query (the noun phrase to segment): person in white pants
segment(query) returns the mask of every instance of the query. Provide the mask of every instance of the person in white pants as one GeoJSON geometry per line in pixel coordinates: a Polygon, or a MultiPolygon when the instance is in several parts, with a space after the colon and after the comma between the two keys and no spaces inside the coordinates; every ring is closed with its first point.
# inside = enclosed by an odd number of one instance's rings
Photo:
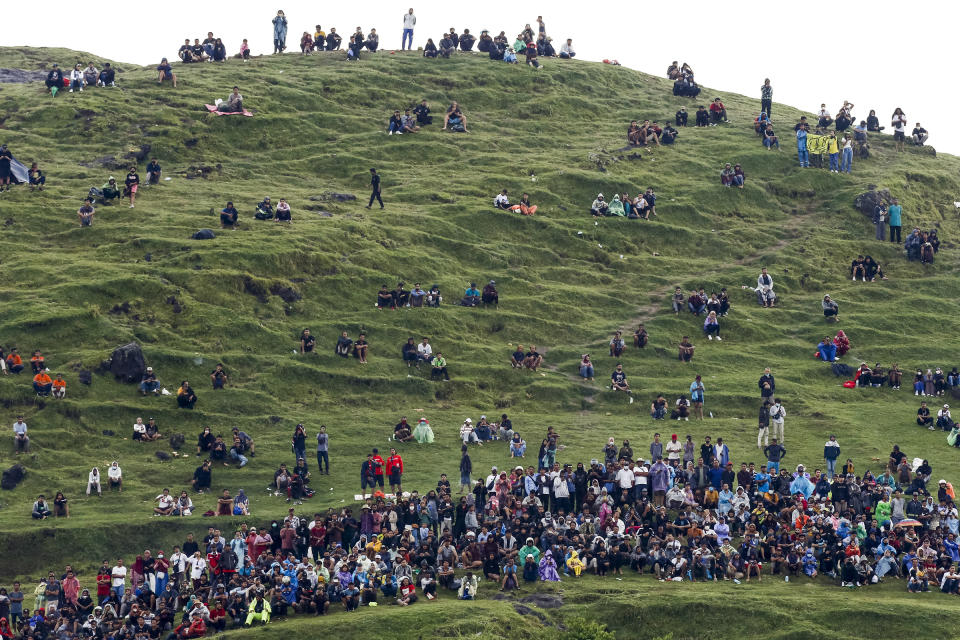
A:
{"type": "Polygon", "coordinates": [[[102,497],[100,474],[98,467],[93,467],[88,476],[88,485],[86,491],[86,495],[91,495],[91,491],[95,490],[99,498],[102,497]]]}
{"type": "Polygon", "coordinates": [[[774,404],[770,409],[771,424],[773,432],[773,436],[779,444],[784,444],[784,420],[786,413],[784,408],[779,398],[775,398],[774,404]]]}

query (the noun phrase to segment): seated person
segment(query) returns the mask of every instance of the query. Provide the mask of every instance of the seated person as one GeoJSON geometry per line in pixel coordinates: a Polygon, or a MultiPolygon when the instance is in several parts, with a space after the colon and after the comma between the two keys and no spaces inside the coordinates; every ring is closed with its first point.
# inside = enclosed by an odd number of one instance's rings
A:
{"type": "Polygon", "coordinates": [[[428,292],[426,298],[426,302],[428,307],[438,308],[442,301],[442,297],[437,284],[434,284],[428,292]]]}
{"type": "Polygon", "coordinates": [[[733,178],[733,183],[737,185],[739,188],[743,188],[745,181],[745,174],[742,169],[741,165],[735,163],[733,169],[734,173],[733,178]]]}
{"type": "Polygon", "coordinates": [[[65,398],[66,390],[66,382],[62,379],[62,374],[58,373],[52,383],[52,394],[54,398],[61,399],[65,398]]]}
{"type": "Polygon", "coordinates": [[[825,104],[821,103],[821,108],[817,115],[818,119],[817,129],[825,129],[830,126],[834,122],[828,111],[825,104]]]}
{"type": "Polygon", "coordinates": [[[410,292],[409,297],[409,303],[412,308],[420,308],[423,306],[424,300],[427,294],[426,291],[421,288],[420,283],[416,283],[414,287],[410,292]]]}
{"type": "Polygon", "coordinates": [[[491,280],[484,288],[482,292],[481,298],[482,304],[489,304],[498,305],[499,299],[495,281],[491,280]]]}
{"type": "Polygon", "coordinates": [[[313,50],[314,44],[312,36],[308,32],[304,32],[301,38],[300,45],[302,55],[305,55],[313,50]]]}
{"type": "Polygon", "coordinates": [[[407,109],[401,119],[401,131],[404,133],[413,133],[419,131],[420,127],[417,124],[416,118],[411,115],[411,111],[407,109]]]}
{"type": "Polygon", "coordinates": [[[637,145],[641,145],[641,130],[636,120],[632,120],[628,127],[627,137],[628,144],[637,145]]]}
{"type": "Polygon", "coordinates": [[[690,362],[694,356],[695,346],[690,341],[689,336],[684,336],[678,346],[678,359],[682,362],[690,362]]]}
{"type": "Polygon", "coordinates": [[[458,102],[454,101],[447,110],[445,117],[443,129],[449,129],[452,131],[467,132],[466,125],[467,127],[466,118],[459,106],[458,102]]]}
{"type": "Polygon", "coordinates": [[[285,198],[280,198],[276,210],[276,215],[275,222],[287,222],[288,224],[292,223],[292,217],[290,205],[286,202],[285,198]]]}
{"type": "Polygon", "coordinates": [[[661,420],[666,418],[666,407],[667,403],[662,394],[658,394],[655,400],[651,403],[650,414],[653,419],[657,419],[661,420]]]}
{"type": "Polygon", "coordinates": [[[388,308],[392,309],[396,309],[395,300],[393,294],[388,288],[386,284],[383,284],[378,292],[376,306],[380,309],[388,308]]]}
{"type": "Polygon", "coordinates": [[[841,110],[841,112],[837,114],[835,121],[835,128],[837,132],[842,132],[849,128],[852,123],[852,120],[845,110],[841,110]]]}
{"type": "Polygon", "coordinates": [[[561,47],[559,57],[562,59],[572,59],[577,55],[572,45],[572,39],[568,38],[565,43],[561,47]]]}
{"type": "Polygon", "coordinates": [[[87,67],[83,71],[83,81],[85,86],[98,86],[99,70],[96,69],[93,62],[89,62],[87,67]]]}
{"type": "Polygon", "coordinates": [[[158,85],[168,80],[172,81],[172,85],[175,89],[177,85],[177,79],[176,75],[172,70],[172,68],[166,58],[162,58],[161,63],[156,67],[158,74],[157,78],[158,85]]]}
{"type": "Polygon", "coordinates": [[[698,316],[706,312],[706,299],[699,291],[692,291],[690,295],[688,296],[687,301],[688,310],[695,315],[698,316]]]}
{"type": "Polygon", "coordinates": [[[403,131],[403,119],[399,110],[395,110],[388,122],[388,134],[391,135],[395,133],[401,135],[403,131]]]}
{"type": "Polygon", "coordinates": [[[524,362],[526,355],[522,344],[518,344],[515,351],[511,354],[510,363],[513,368],[523,368],[524,362]]]}
{"type": "Polygon", "coordinates": [[[400,308],[405,306],[409,306],[410,292],[404,289],[404,282],[399,282],[396,287],[391,293],[395,307],[400,308]]]}
{"type": "Polygon", "coordinates": [[[510,210],[511,206],[509,202],[508,193],[507,189],[503,189],[494,199],[494,206],[499,209],[510,210]]]}
{"type": "Polygon", "coordinates": [[[730,187],[734,185],[734,172],[731,163],[726,163],[720,174],[721,184],[724,186],[730,187]]]}
{"type": "Polygon", "coordinates": [[[262,220],[269,220],[274,218],[274,209],[270,197],[266,197],[256,206],[255,219],[262,220]]]}
{"type": "Polygon", "coordinates": [[[38,396],[47,397],[50,395],[53,385],[53,381],[45,369],[36,374],[33,379],[33,387],[38,396]]]}
{"type": "Polygon", "coordinates": [[[103,185],[101,189],[103,197],[103,200],[105,204],[111,200],[114,199],[120,200],[123,192],[117,183],[115,178],[111,176],[106,184],[103,185]]]}
{"type": "Polygon", "coordinates": [[[401,352],[403,361],[406,362],[408,367],[413,366],[418,362],[417,346],[415,343],[414,338],[410,337],[406,343],[402,345],[401,352]]]}
{"type": "Polygon", "coordinates": [[[464,29],[463,34],[459,38],[458,44],[461,51],[466,52],[472,51],[476,39],[474,35],[470,34],[469,29],[464,29]]]}
{"type": "Polygon", "coordinates": [[[880,126],[878,116],[877,118],[875,110],[871,110],[868,116],[866,122],[868,132],[881,132],[886,127],[880,126]]]}
{"type": "Polygon", "coordinates": [[[817,346],[818,352],[820,359],[824,362],[836,362],[837,347],[829,337],[825,337],[817,346]]]}
{"type": "Polygon", "coordinates": [[[404,442],[408,442],[414,439],[411,429],[404,416],[399,423],[395,426],[393,438],[397,441],[404,442]]]}
{"type": "Polygon", "coordinates": [[[622,337],[622,333],[618,329],[613,336],[609,344],[610,357],[620,358],[625,348],[625,342],[622,337]]]}
{"type": "Polygon", "coordinates": [[[472,282],[465,292],[464,297],[461,302],[461,306],[475,307],[481,302],[481,292],[476,287],[476,283],[472,282]]]}
{"type": "Polygon", "coordinates": [[[758,117],[754,121],[754,125],[755,131],[758,136],[762,137],[765,129],[768,124],[773,124],[766,113],[762,111],[758,117]]]}
{"type": "Polygon", "coordinates": [[[624,370],[623,372],[622,364],[617,364],[615,371],[611,375],[611,389],[614,391],[621,391],[630,394],[630,389],[624,370]]]}
{"type": "Polygon", "coordinates": [[[690,403],[685,395],[681,395],[676,401],[674,410],[671,411],[670,420],[678,420],[682,419],[687,420],[689,419],[689,413],[690,403]]]}
{"type": "Polygon", "coordinates": [[[331,28],[329,33],[326,38],[326,51],[332,51],[337,50],[341,47],[342,38],[336,32],[335,28],[331,28]]]}
{"type": "Polygon", "coordinates": [[[188,381],[183,381],[177,392],[177,403],[180,408],[184,408],[193,409],[197,401],[197,397],[190,385],[188,381]]]}
{"type": "Polygon", "coordinates": [[[855,373],[857,387],[872,387],[873,373],[866,363],[862,363],[855,373]]]}
{"type": "Polygon", "coordinates": [[[660,139],[661,144],[668,145],[673,144],[678,135],[678,131],[674,128],[668,124],[666,124],[662,131],[660,139]]]}
{"type": "Polygon", "coordinates": [[[423,49],[423,57],[430,58],[437,58],[438,54],[438,50],[431,37],[427,42],[423,49]]]}
{"type": "Polygon", "coordinates": [[[90,198],[87,198],[77,212],[79,221],[82,227],[88,227],[92,225],[92,222],[95,211],[90,198]]]}
{"type": "Polygon", "coordinates": [[[34,374],[40,373],[46,369],[45,363],[45,359],[40,350],[35,350],[32,356],[30,361],[31,369],[34,374]]]}
{"type": "Polygon", "coordinates": [[[709,126],[709,113],[703,105],[700,105],[695,115],[695,123],[697,127],[705,127],[709,126]]]}
{"type": "Polygon", "coordinates": [[[774,146],[779,150],[780,148],[778,137],[774,134],[773,128],[771,124],[767,124],[763,132],[763,144],[768,150],[772,150],[774,146]]]}
{"type": "Polygon", "coordinates": [[[673,61],[668,67],[666,72],[667,78],[671,80],[675,80],[681,76],[680,68],[677,61],[673,61]]]}
{"type": "Polygon", "coordinates": [[[716,98],[710,106],[710,112],[713,123],[716,124],[722,121],[727,122],[727,116],[724,105],[719,98],[716,98]]]}
{"type": "Polygon", "coordinates": [[[422,126],[432,124],[432,117],[430,114],[430,109],[426,100],[422,100],[420,104],[413,109],[413,112],[416,117],[418,125],[422,126]]]}
{"type": "Polygon", "coordinates": [[[488,30],[483,30],[477,42],[477,48],[478,52],[484,52],[488,53],[493,47],[494,40],[489,34],[488,30]]]}
{"type": "Polygon", "coordinates": [[[916,422],[920,426],[927,426],[930,430],[934,430],[933,423],[933,419],[927,406],[926,402],[921,402],[921,405],[917,412],[916,422]]]}
{"type": "Polygon", "coordinates": [[[675,114],[675,122],[676,126],[681,127],[686,127],[688,119],[688,114],[685,109],[685,107],[681,107],[675,114]]]}
{"type": "Polygon", "coordinates": [[[367,48],[369,51],[374,52],[378,50],[379,44],[379,37],[375,29],[372,27],[366,39],[363,43],[363,46],[367,48]]]}
{"type": "Polygon", "coordinates": [[[851,346],[849,338],[846,335],[843,330],[839,330],[833,340],[833,344],[837,347],[837,356],[842,357],[849,351],[851,346]]]}
{"type": "Polygon", "coordinates": [[[36,162],[33,162],[28,171],[28,177],[30,186],[32,191],[35,189],[42,191],[45,184],[46,178],[36,162]]]}
{"type": "Polygon", "coordinates": [[[523,193],[520,200],[517,204],[511,206],[510,211],[518,212],[524,215],[533,216],[536,212],[539,206],[531,204],[529,194],[523,193]]]}
{"type": "Polygon", "coordinates": [[[367,364],[367,355],[369,346],[367,341],[365,333],[360,333],[353,346],[353,356],[358,359],[360,363],[367,364]]]}
{"type": "Polygon", "coordinates": [[[225,46],[220,38],[217,38],[214,44],[213,49],[213,53],[212,58],[214,62],[225,62],[227,55],[225,46]]]}
{"type": "Polygon", "coordinates": [[[185,39],[184,44],[179,48],[178,52],[178,56],[183,63],[188,63],[197,62],[200,60],[195,60],[192,47],[190,43],[189,39],[185,39]]]}
{"type": "Polygon", "coordinates": [[[523,364],[527,368],[535,371],[543,364],[543,356],[537,351],[537,347],[531,344],[530,351],[526,353],[523,364]]]}
{"type": "Polygon", "coordinates": [[[225,113],[241,113],[244,111],[243,104],[243,98],[239,91],[238,86],[234,86],[232,92],[228,97],[226,101],[217,100],[217,111],[225,113]]]}
{"type": "Polygon", "coordinates": [[[445,34],[441,40],[439,44],[439,55],[445,58],[449,58],[456,50],[456,47],[453,41],[450,39],[449,34],[445,34]]]}
{"type": "Polygon", "coordinates": [[[851,266],[851,271],[852,281],[856,281],[859,275],[863,281],[866,281],[866,274],[863,255],[858,255],[857,258],[852,261],[851,266]]]}
{"type": "Polygon", "coordinates": [[[162,172],[162,168],[155,157],[148,164],[146,168],[146,175],[148,184],[155,185],[159,183],[162,172]]]}
{"type": "Polygon", "coordinates": [[[912,131],[912,138],[916,146],[923,146],[929,136],[927,130],[922,127],[918,121],[915,127],[912,131]]]}
{"type": "Polygon", "coordinates": [[[619,194],[615,193],[613,198],[610,202],[608,206],[606,215],[613,217],[623,217],[625,214],[624,204],[621,200],[619,194]]]}
{"type": "Polygon", "coordinates": [[[232,201],[228,201],[225,208],[222,209],[220,213],[220,220],[222,228],[232,227],[238,224],[238,220],[239,214],[232,201]]]}
{"type": "Polygon", "coordinates": [[[353,345],[353,340],[348,337],[347,331],[342,331],[335,346],[335,354],[345,358],[349,357],[352,345],[353,345]]]}
{"type": "Polygon", "coordinates": [[[602,193],[599,193],[597,197],[591,205],[590,212],[594,217],[598,217],[607,215],[609,205],[604,201],[604,197],[602,193]]]}
{"type": "Polygon", "coordinates": [[[864,260],[863,265],[866,279],[867,279],[873,283],[878,275],[882,280],[887,280],[887,278],[884,274],[880,265],[869,255],[867,255],[864,260]]]}
{"type": "Polygon", "coordinates": [[[838,305],[835,301],[831,299],[829,295],[825,295],[822,301],[823,317],[838,319],[838,314],[839,312],[838,305]]]}

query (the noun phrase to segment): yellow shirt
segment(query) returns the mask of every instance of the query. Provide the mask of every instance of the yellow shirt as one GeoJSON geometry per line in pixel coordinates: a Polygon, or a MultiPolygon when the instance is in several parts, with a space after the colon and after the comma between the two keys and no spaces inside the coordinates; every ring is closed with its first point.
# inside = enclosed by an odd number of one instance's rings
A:
{"type": "Polygon", "coordinates": [[[828,154],[834,154],[839,153],[839,148],[837,139],[834,137],[832,138],[828,138],[827,143],[827,150],[828,154]]]}

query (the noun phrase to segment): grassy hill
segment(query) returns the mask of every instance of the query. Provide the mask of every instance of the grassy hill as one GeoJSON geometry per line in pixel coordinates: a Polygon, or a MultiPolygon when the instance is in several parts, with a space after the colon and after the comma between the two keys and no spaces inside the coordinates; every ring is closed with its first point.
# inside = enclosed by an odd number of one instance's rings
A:
{"type": "MultiPolygon", "coordinates": [[[[541,72],[469,56],[437,62],[383,51],[351,65],[335,54],[177,67],[178,89],[156,85],[155,71],[124,66],[117,88],[49,98],[38,84],[0,86],[0,136],[22,162],[38,161],[48,176],[47,191],[0,193],[0,343],[28,355],[38,347],[69,382],[66,401],[37,403],[26,375],[0,378],[4,422],[24,412],[33,443],[24,484],[0,494],[0,571],[10,581],[68,561],[87,569],[108,555],[175,543],[213,521],[151,518],[151,499],[164,487],[185,488],[197,463],[193,455],[161,463],[153,454],[168,442],[142,445],[128,439],[135,417],[156,417],[163,433],[184,433],[190,449],[204,424],[225,435],[235,425],[255,436],[258,454],[246,468],[215,468],[213,490],[245,488],[257,523],[282,515],[287,505],[264,490],[280,462],[291,463],[289,440],[295,424],[304,422],[311,438],[322,422],[331,434],[332,475],[314,480],[318,495],[301,508],[306,513],[352,503],[363,457],[372,445],[384,448],[400,415],[429,417],[438,439],[433,446],[403,445],[407,487],[426,490],[443,471],[455,478],[459,454],[457,427],[464,418],[508,413],[534,453],[548,425],[561,433],[562,463],[598,458],[607,437],[628,438],[643,453],[654,431],[725,438],[735,462],[762,460],[755,446],[756,378],[769,365],[788,410],[785,464],[821,465],[822,443],[833,432],[859,471],[879,468],[892,444],[931,461],[935,475],[957,480],[960,464],[940,433],[921,430],[912,422],[917,403],[908,390],[848,390],[812,355],[820,338],[842,327],[854,343],[846,362],[899,363],[903,370],[952,365],[959,330],[955,199],[960,190],[959,160],[912,149],[897,154],[889,137],[871,138],[872,155],[848,176],[797,167],[789,134],[801,112],[779,104],[773,109],[784,151],[765,151],[751,130],[758,101],[705,88],[702,103],[719,95],[727,105],[730,125],[683,131],[674,147],[642,150],[639,160],[620,150],[630,119],[668,120],[681,104],[692,112],[697,102],[672,97],[669,81],[602,64],[548,62],[541,72]],[[872,224],[852,207],[854,197],[873,185],[891,190],[904,204],[904,226],[938,227],[943,244],[934,266],[907,263],[901,247],[874,241],[872,224]],[[201,399],[194,411],[178,410],[173,398],[141,398],[135,387],[96,374],[90,387],[77,383],[77,370],[95,368],[117,345],[136,339],[167,389],[191,379],[201,399]],[[142,190],[135,207],[99,207],[93,228],[78,228],[75,212],[89,188],[123,175],[127,154],[142,153],[146,144],[172,180],[142,190]],[[719,343],[702,340],[699,319],[670,312],[669,293],[676,286],[730,289],[734,304],[719,343]],[[464,107],[471,134],[450,134],[435,125],[414,136],[386,136],[387,115],[425,98],[438,113],[453,99],[464,107]],[[659,193],[656,221],[591,220],[587,210],[595,195],[648,188],[659,193]],[[646,408],[659,391],[672,401],[702,373],[711,417],[702,423],[654,423],[646,408]],[[637,403],[604,389],[614,363],[605,348],[614,329],[631,330],[644,321],[652,339],[644,352],[629,348],[623,359],[637,403]],[[374,308],[376,290],[399,282],[441,285],[443,308],[380,312],[374,308]],[[437,384],[400,362],[399,347],[409,337],[427,336],[447,358],[453,381],[437,384]],[[126,472],[125,492],[98,499],[82,497],[88,468],[117,459],[126,472]],[[35,523],[28,512],[35,495],[59,490],[71,498],[71,519],[35,523]],[[468,282],[496,279],[502,300],[498,310],[454,307],[468,282]],[[335,358],[331,347],[340,331],[368,332],[370,365],[335,358]],[[491,209],[492,197],[500,188],[529,193],[541,209],[533,219],[491,209]],[[267,195],[290,200],[295,221],[290,228],[251,219],[255,203],[267,195]],[[771,270],[782,305],[763,310],[738,286],[753,283],[762,265],[771,270]],[[203,107],[236,84],[255,118],[213,117],[203,107]],[[847,267],[857,253],[872,253],[890,277],[885,283],[850,283],[847,267]],[[517,342],[540,345],[548,366],[540,373],[512,371],[506,360],[517,342]],[[364,209],[370,166],[382,173],[386,211],[364,209]],[[748,177],[745,190],[723,189],[717,177],[724,162],[740,162],[748,177]],[[227,199],[236,202],[243,222],[238,230],[219,232],[217,213],[227,199]],[[308,358],[292,353],[304,326],[318,336],[319,351],[308,358]],[[207,375],[217,361],[226,364],[232,383],[224,391],[210,391],[207,375]],[[840,302],[842,321],[826,326],[818,303],[825,292],[840,302]],[[598,381],[584,384],[575,373],[583,352],[594,354],[598,381]],[[698,347],[693,364],[678,363],[675,344],[687,333],[698,347]],[[218,231],[211,242],[189,239],[204,226],[218,231]],[[357,201],[330,201],[327,192],[356,194],[357,201]],[[297,296],[274,295],[285,286],[297,296]]],[[[821,617],[803,606],[834,591],[779,585],[775,611],[791,611],[803,632],[775,637],[808,637],[821,617]]],[[[36,68],[38,62],[87,60],[88,54],[0,49],[0,67],[36,68]]],[[[471,451],[475,470],[510,464],[505,445],[471,451]]],[[[587,580],[574,597],[609,597],[612,583],[587,580]]],[[[631,578],[629,594],[656,596],[658,586],[631,578]]],[[[507,603],[483,603],[498,620],[515,620],[507,603]]],[[[468,632],[463,622],[441,617],[440,635],[468,632]]],[[[685,585],[673,588],[692,606],[707,593],[685,585]]],[[[867,606],[870,590],[843,606],[848,618],[867,606]]],[[[8,441],[0,449],[0,468],[16,460],[8,441]]],[[[215,497],[198,498],[198,512],[215,506],[215,497]]],[[[907,602],[889,585],[891,608],[907,602]]],[[[693,625],[675,637],[701,636],[693,625]]],[[[610,628],[631,635],[618,619],[610,628]]]]}

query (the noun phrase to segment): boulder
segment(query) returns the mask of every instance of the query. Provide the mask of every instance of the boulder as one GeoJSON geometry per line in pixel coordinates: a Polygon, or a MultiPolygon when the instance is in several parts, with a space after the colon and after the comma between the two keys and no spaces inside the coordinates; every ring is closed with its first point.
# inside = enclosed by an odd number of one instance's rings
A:
{"type": "Polygon", "coordinates": [[[355,195],[345,193],[329,192],[329,191],[321,194],[309,197],[309,200],[317,202],[326,202],[330,201],[343,202],[352,201],[357,199],[355,195]]]}
{"type": "Polygon", "coordinates": [[[869,191],[862,193],[855,198],[854,203],[855,208],[857,209],[872,221],[876,207],[881,203],[887,206],[891,203],[892,197],[887,189],[876,190],[875,185],[868,185],[869,191]]]}
{"type": "Polygon", "coordinates": [[[195,232],[192,236],[192,238],[198,240],[206,240],[213,239],[216,237],[214,233],[211,229],[202,229],[195,232]]]}
{"type": "Polygon", "coordinates": [[[19,69],[3,68],[0,71],[0,83],[24,83],[44,81],[47,75],[45,71],[31,71],[19,69]]]}
{"type": "Polygon", "coordinates": [[[145,360],[140,345],[134,341],[115,349],[110,358],[102,363],[101,369],[110,373],[122,382],[133,383],[139,383],[146,368],[145,360]]]}
{"type": "Polygon", "coordinates": [[[156,450],[155,455],[160,461],[168,461],[171,459],[171,455],[166,452],[162,451],[157,451],[156,450]]]}
{"type": "Polygon", "coordinates": [[[78,372],[78,381],[82,384],[88,385],[88,386],[92,384],[92,372],[88,370],[82,370],[78,372]]]}
{"type": "Polygon", "coordinates": [[[2,476],[2,480],[0,480],[0,488],[7,490],[13,490],[23,480],[26,475],[26,469],[20,464],[18,463],[3,471],[2,476]]]}

